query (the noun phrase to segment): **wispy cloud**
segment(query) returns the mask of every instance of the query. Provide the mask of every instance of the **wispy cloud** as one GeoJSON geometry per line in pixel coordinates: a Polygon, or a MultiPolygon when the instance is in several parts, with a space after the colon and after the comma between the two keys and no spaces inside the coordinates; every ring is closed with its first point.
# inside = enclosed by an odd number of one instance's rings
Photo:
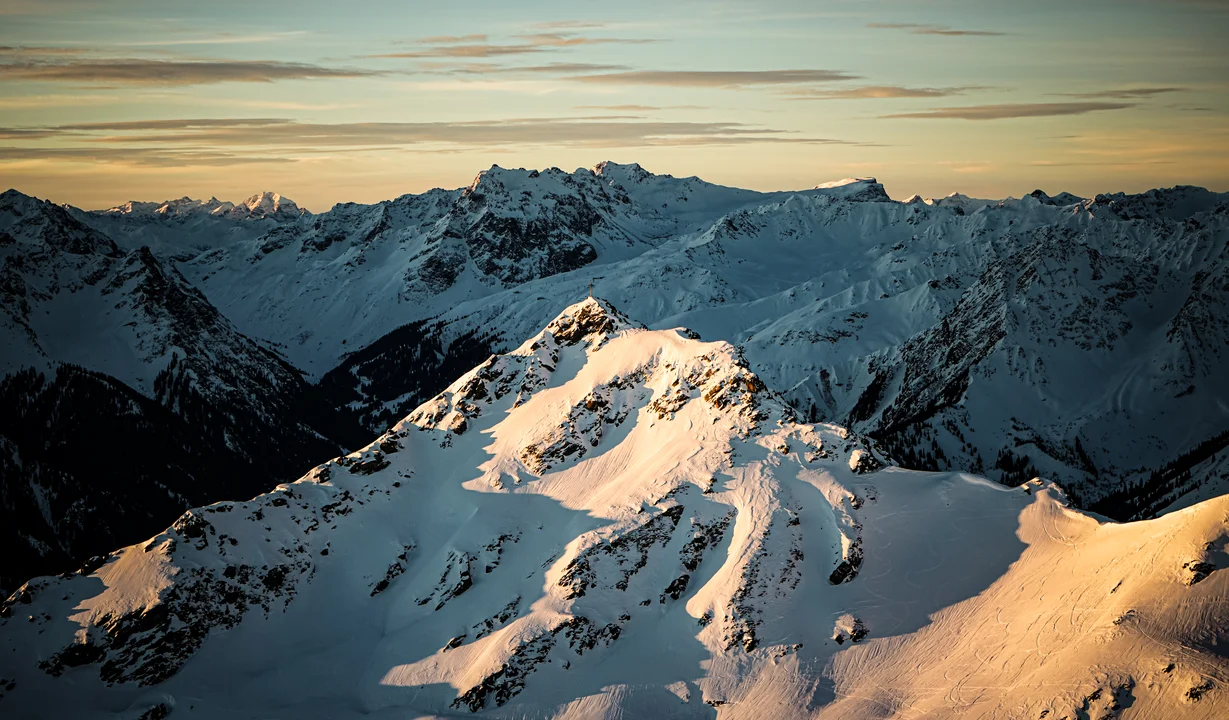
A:
{"type": "Polygon", "coordinates": [[[68,56],[88,54],[91,50],[87,48],[79,47],[49,46],[0,46],[0,57],[12,58],[23,57],[68,56]]]}
{"type": "Polygon", "coordinates": [[[193,119],[150,120],[84,123],[58,125],[47,129],[62,133],[75,133],[104,131],[113,132],[189,130],[198,130],[204,128],[247,128],[291,124],[292,120],[281,118],[197,118],[193,119]]]}
{"type": "Polygon", "coordinates": [[[950,87],[942,88],[920,88],[896,86],[863,86],[859,87],[831,90],[825,89],[805,88],[788,90],[785,94],[793,99],[813,99],[817,100],[840,99],[886,99],[909,98],[938,98],[965,94],[970,91],[987,89],[981,86],[950,87]]]}
{"type": "Polygon", "coordinates": [[[68,107],[80,107],[89,105],[112,104],[122,104],[128,101],[121,96],[110,94],[40,94],[38,95],[18,95],[0,98],[0,109],[38,109],[68,107]]]}
{"type": "Polygon", "coordinates": [[[1135,107],[1129,103],[1093,102],[1064,102],[1060,103],[1026,103],[981,105],[934,109],[916,112],[900,113],[880,116],[885,119],[936,119],[989,120],[1078,115],[1092,112],[1123,109],[1135,107]]]}
{"type": "Polygon", "coordinates": [[[284,31],[280,32],[242,35],[223,32],[215,35],[196,37],[166,37],[152,40],[118,43],[122,47],[145,47],[246,44],[268,43],[300,38],[308,34],[304,31],[284,31]]]}
{"type": "Polygon", "coordinates": [[[561,30],[596,29],[607,27],[607,23],[588,21],[576,21],[556,21],[535,23],[532,27],[548,31],[561,30]]]}
{"type": "Polygon", "coordinates": [[[644,44],[658,41],[648,38],[598,37],[578,34],[568,31],[554,31],[514,35],[515,43],[488,42],[487,35],[444,36],[423,39],[418,42],[422,47],[415,49],[368,55],[363,57],[420,59],[441,58],[494,58],[547,52],[582,46],[617,44],[644,44]]]}
{"type": "Polygon", "coordinates": [[[419,43],[436,45],[445,44],[485,43],[489,37],[485,34],[470,34],[459,36],[432,36],[418,39],[419,43]]]}
{"type": "Polygon", "coordinates": [[[856,79],[858,76],[839,71],[806,69],[788,69],[782,70],[748,71],[688,71],[648,70],[573,76],[565,79],[573,81],[596,84],[621,85],[636,85],[709,88],[729,88],[835,82],[856,79]]]}
{"type": "Polygon", "coordinates": [[[87,60],[14,62],[0,63],[0,81],[68,82],[90,84],[156,86],[177,86],[211,84],[230,82],[255,82],[266,83],[284,80],[367,77],[384,74],[384,71],[326,67],[312,64],[271,61],[220,60],[173,60],[129,58],[87,60]]]}
{"type": "Polygon", "coordinates": [[[587,45],[618,44],[643,44],[659,42],[655,39],[643,38],[617,38],[582,36],[571,33],[553,32],[518,35],[516,37],[531,45],[541,47],[553,47],[557,48],[587,45]]]}
{"type": "Polygon", "coordinates": [[[575,106],[576,109],[589,110],[606,110],[616,112],[647,112],[665,110],[703,110],[708,108],[704,106],[692,105],[679,105],[661,106],[630,104],[622,104],[618,105],[583,105],[575,106]]]}
{"type": "Polygon", "coordinates": [[[48,138],[58,134],[55,130],[51,129],[37,128],[8,128],[0,127],[0,140],[36,140],[48,138]]]}
{"type": "Polygon", "coordinates": [[[527,66],[512,66],[484,63],[451,64],[447,63],[424,63],[420,68],[441,73],[463,75],[512,75],[520,73],[540,75],[548,74],[571,75],[569,74],[607,72],[629,70],[628,66],[622,65],[576,62],[558,62],[527,66]]]}
{"type": "Polygon", "coordinates": [[[160,148],[130,147],[118,148],[29,148],[0,146],[0,163],[10,163],[26,161],[62,161],[164,168],[181,167],[222,167],[258,164],[294,162],[295,158],[273,155],[260,155],[248,153],[235,153],[213,150],[183,150],[160,148]]]}
{"type": "Polygon", "coordinates": [[[1088,99],[1141,99],[1148,98],[1163,94],[1186,91],[1188,88],[1178,87],[1147,87],[1145,88],[1134,88],[1112,89],[1082,93],[1057,93],[1057,95],[1088,99]]]}
{"type": "Polygon", "coordinates": [[[1118,167],[1164,165],[1171,165],[1175,162],[1168,160],[1133,160],[1117,161],[1109,159],[1086,162],[1069,162],[1037,161],[1029,162],[1028,166],[1039,167],[1118,167]]]}
{"type": "MultiPolygon", "coordinates": [[[[525,118],[485,121],[406,123],[303,123],[281,118],[152,120],[100,123],[77,123],[44,128],[10,128],[9,140],[21,140],[20,133],[27,132],[38,139],[49,137],[77,145],[67,157],[77,157],[91,147],[139,147],[151,152],[157,149],[180,152],[209,147],[236,154],[238,148],[252,148],[256,154],[307,147],[320,149],[423,146],[496,147],[546,144],[603,147],[678,145],[725,145],[783,143],[861,145],[867,144],[732,122],[675,122],[644,120],[631,117],[600,116],[568,118],[525,118]]],[[[10,148],[11,152],[27,157],[39,148],[10,148]]]]}
{"type": "Polygon", "coordinates": [[[408,59],[431,58],[487,58],[543,52],[545,48],[524,44],[495,44],[482,42],[471,44],[444,44],[416,50],[372,54],[361,57],[389,59],[403,58],[408,59]]]}
{"type": "Polygon", "coordinates": [[[956,37],[961,36],[975,36],[986,37],[1003,36],[1008,33],[996,31],[961,29],[941,25],[906,23],[869,23],[866,27],[874,29],[885,29],[906,31],[912,34],[956,37]]]}

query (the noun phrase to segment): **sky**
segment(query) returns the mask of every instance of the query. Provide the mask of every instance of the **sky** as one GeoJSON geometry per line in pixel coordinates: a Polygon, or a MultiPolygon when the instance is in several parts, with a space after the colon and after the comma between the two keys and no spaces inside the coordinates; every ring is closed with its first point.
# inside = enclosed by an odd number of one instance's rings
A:
{"type": "Polygon", "coordinates": [[[555,1],[377,2],[296,1],[0,0],[0,186],[90,209],[186,196],[236,201],[272,189],[317,212],[340,202],[373,202],[436,187],[460,188],[489,166],[576,169],[606,160],[641,163],[647,170],[763,190],[800,189],[843,177],[877,177],[891,195],[1018,197],[1037,188],[1086,195],[1186,184],[1229,190],[1229,0],[963,0],[555,1]]]}

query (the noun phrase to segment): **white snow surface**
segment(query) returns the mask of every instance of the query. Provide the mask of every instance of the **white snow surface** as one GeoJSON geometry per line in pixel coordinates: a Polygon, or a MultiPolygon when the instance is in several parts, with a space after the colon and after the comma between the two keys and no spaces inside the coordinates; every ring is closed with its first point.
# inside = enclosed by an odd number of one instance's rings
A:
{"type": "Polygon", "coordinates": [[[922,473],[892,467],[856,473],[864,456],[885,460],[875,445],[839,426],[806,424],[748,368],[734,345],[696,340],[678,329],[645,330],[600,299],[570,306],[514,351],[491,357],[367,446],[255,499],[194,509],[149,542],[118,550],[81,574],[32,580],[5,603],[0,628],[0,711],[6,717],[136,717],[163,704],[175,717],[300,718],[483,716],[514,718],[789,718],[1048,717],[1224,718],[1229,710],[1229,572],[1229,496],[1211,499],[1151,521],[1117,524],[1070,509],[1060,491],[1040,479],[1012,489],[964,473],[922,473]]]}

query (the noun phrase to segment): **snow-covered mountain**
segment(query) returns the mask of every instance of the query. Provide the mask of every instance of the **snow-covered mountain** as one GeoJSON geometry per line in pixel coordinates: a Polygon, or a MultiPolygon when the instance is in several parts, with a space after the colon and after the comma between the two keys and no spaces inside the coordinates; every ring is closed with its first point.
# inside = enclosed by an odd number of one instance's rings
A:
{"type": "MultiPolygon", "coordinates": [[[[216,217],[210,203],[180,202],[101,213],[65,212],[121,253],[150,245],[149,257],[212,306],[232,330],[275,352],[370,433],[380,433],[493,352],[511,351],[590,287],[654,329],[684,326],[739,347],[751,368],[810,421],[834,422],[875,438],[901,463],[917,469],[974,471],[1013,486],[1037,474],[1061,483],[1072,502],[1119,518],[1146,517],[1229,491],[1229,367],[1225,355],[1229,294],[1229,196],[1187,187],[1085,198],[1034,191],[1018,199],[978,200],[955,193],[939,200],[892,201],[874,178],[851,178],[796,192],[761,193],[651,173],[637,165],[602,164],[573,172],[489,169],[465,189],[431,191],[371,205],[341,204],[326,213],[252,217],[253,209],[290,207],[270,193],[248,202],[241,217],[216,217]]],[[[111,370],[116,347],[103,333],[74,335],[68,351],[48,356],[118,377],[152,397],[140,382],[111,370]]],[[[3,331],[17,350],[31,343],[25,326],[12,321],[3,331]]],[[[75,328],[71,313],[48,317],[59,333],[75,328]]],[[[38,360],[13,350],[4,358],[12,369],[38,360]]],[[[165,366],[136,364],[147,381],[165,366]]],[[[48,284],[46,298],[78,295],[48,284]]]]}
{"type": "Polygon", "coordinates": [[[655,328],[681,324],[741,346],[753,368],[811,419],[843,423],[875,436],[915,468],[972,470],[1014,483],[1038,471],[1063,483],[1075,501],[1121,516],[1148,516],[1204,482],[1229,489],[1228,437],[1227,379],[1229,196],[1189,187],[1088,198],[1034,191],[1017,200],[976,200],[957,194],[935,201],[892,202],[873,178],[848,179],[793,193],[760,194],[648,173],[638,166],[603,165],[573,173],[491,169],[462,192],[435,191],[373,206],[342,206],[302,224],[183,263],[183,270],[243,331],[274,342],[378,432],[488,352],[509,349],[594,283],[595,290],[655,328]]]}
{"type": "Polygon", "coordinates": [[[21,581],[34,572],[50,569],[42,560],[85,557],[147,534],[190,505],[216,497],[217,492],[249,494],[267,489],[269,476],[288,478],[356,439],[334,407],[290,365],[260,343],[240,334],[175,268],[144,247],[127,252],[59,206],[9,191],[0,196],[0,326],[5,336],[0,362],[0,394],[5,400],[5,416],[0,425],[0,464],[5,470],[0,509],[8,544],[0,570],[0,587],[21,581]],[[115,467],[95,471],[98,459],[77,456],[101,450],[108,455],[141,454],[115,467]]]}
{"type": "Polygon", "coordinates": [[[874,442],[836,426],[807,424],[750,369],[736,346],[699,340],[686,328],[646,330],[598,299],[571,305],[511,352],[486,359],[366,446],[248,502],[221,502],[187,512],[162,534],[88,562],[78,573],[33,580],[0,606],[0,712],[11,717],[397,717],[482,715],[508,718],[1079,717],[1223,717],[1228,672],[1229,498],[1221,497],[1155,520],[1119,525],[1070,509],[1060,489],[1039,479],[1010,488],[963,473],[927,473],[894,468],[874,442]]]}

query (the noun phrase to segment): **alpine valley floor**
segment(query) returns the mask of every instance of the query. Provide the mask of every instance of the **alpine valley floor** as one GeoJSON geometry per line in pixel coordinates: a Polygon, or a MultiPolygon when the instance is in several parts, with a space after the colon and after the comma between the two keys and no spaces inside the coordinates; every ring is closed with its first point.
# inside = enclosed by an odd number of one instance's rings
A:
{"type": "Polygon", "coordinates": [[[0,716],[8,718],[391,718],[481,715],[512,718],[1224,718],[1229,714],[1229,559],[1229,497],[1214,498],[1151,520],[1120,524],[1068,508],[1060,489],[1038,479],[1012,489],[968,474],[915,472],[892,467],[874,444],[836,425],[807,425],[751,372],[733,345],[702,342],[684,329],[645,330],[600,300],[572,305],[520,348],[485,361],[357,453],[337,458],[251,501],[219,503],[190,511],[151,540],[97,558],[75,574],[31,580],[4,603],[0,629],[0,716]]]}

